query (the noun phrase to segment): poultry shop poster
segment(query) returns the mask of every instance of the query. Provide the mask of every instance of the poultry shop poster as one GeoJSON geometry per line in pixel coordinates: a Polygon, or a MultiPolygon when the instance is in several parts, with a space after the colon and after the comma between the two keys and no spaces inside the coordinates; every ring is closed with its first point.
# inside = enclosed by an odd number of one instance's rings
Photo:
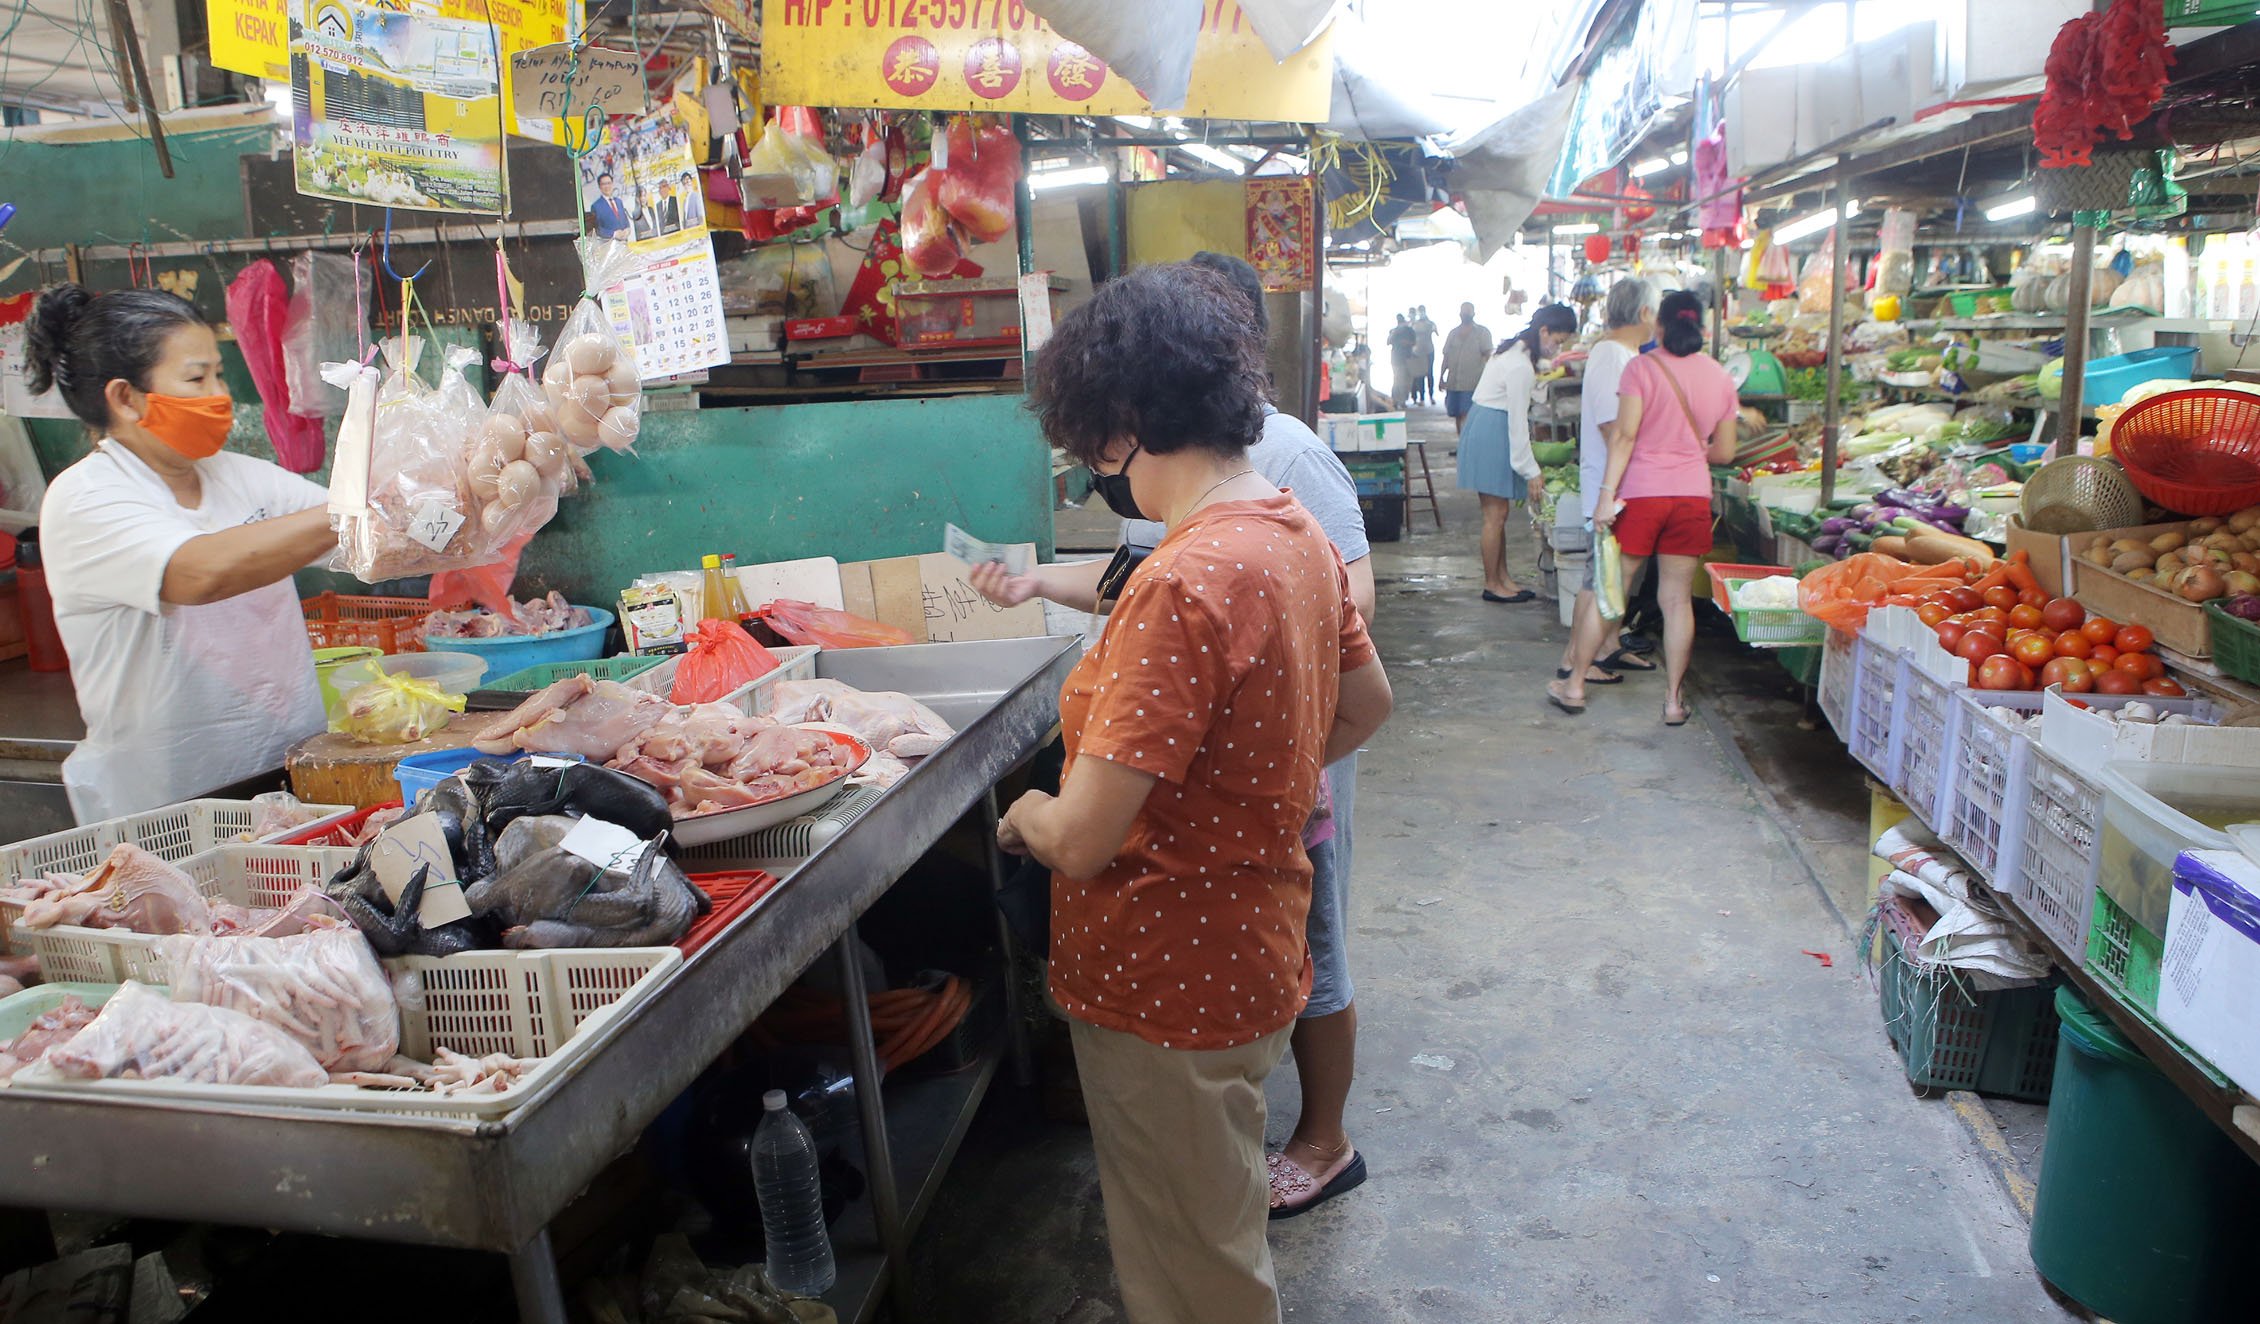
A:
{"type": "Polygon", "coordinates": [[[498,215],[505,209],[497,33],[485,23],[401,13],[340,0],[292,0],[290,35],[294,160],[298,193],[333,200],[421,210],[498,215]]]}

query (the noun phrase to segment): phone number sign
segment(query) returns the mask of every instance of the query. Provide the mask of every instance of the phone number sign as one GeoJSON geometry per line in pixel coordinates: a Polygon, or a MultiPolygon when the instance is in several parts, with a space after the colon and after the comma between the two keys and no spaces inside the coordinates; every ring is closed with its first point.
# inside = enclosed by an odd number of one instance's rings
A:
{"type": "MultiPolygon", "coordinates": [[[[1090,52],[1054,31],[1019,0],[770,0],[764,7],[762,100],[782,104],[1061,114],[1142,114],[1152,109],[1142,93],[1090,52]]],[[[1290,122],[1327,119],[1332,81],[1331,28],[1281,64],[1274,61],[1232,0],[1206,0],[1186,104],[1172,110],[1185,116],[1290,122]]]]}

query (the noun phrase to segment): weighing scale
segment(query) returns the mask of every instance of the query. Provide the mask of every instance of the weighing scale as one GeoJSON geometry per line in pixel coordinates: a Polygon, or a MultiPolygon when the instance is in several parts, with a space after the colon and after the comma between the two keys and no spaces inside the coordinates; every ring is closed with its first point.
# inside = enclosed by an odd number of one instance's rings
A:
{"type": "Polygon", "coordinates": [[[1776,357],[1765,347],[1764,342],[1785,333],[1785,329],[1777,325],[1731,326],[1728,334],[1745,344],[1729,351],[1722,361],[1740,395],[1783,396],[1788,394],[1786,371],[1776,357]]]}

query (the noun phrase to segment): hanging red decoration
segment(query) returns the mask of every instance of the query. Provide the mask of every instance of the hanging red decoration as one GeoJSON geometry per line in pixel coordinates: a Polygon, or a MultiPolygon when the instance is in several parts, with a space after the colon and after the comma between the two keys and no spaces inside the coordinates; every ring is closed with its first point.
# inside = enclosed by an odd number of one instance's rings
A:
{"type": "Polygon", "coordinates": [[[2166,70],[2176,57],[2167,39],[2162,7],[2152,0],[2115,0],[2106,12],[2082,14],[2062,25],[2044,65],[2046,84],[2034,116],[2034,133],[2044,169],[2091,165],[2091,149],[2107,130],[2121,141],[2131,139],[2133,126],[2148,115],[2167,86],[2166,70]]]}
{"type": "Polygon", "coordinates": [[[1628,257],[1637,257],[1642,236],[1640,232],[1632,231],[1618,238],[1618,250],[1621,255],[1628,257]]]}
{"type": "Polygon", "coordinates": [[[1584,256],[1588,262],[1597,264],[1608,260],[1612,250],[1611,240],[1607,235],[1593,234],[1585,237],[1583,245],[1584,256]]]}
{"type": "Polygon", "coordinates": [[[1641,184],[1633,183],[1626,188],[1623,195],[1627,200],[1623,205],[1623,219],[1627,224],[1637,225],[1647,222],[1655,216],[1656,212],[1652,193],[1641,184]]]}

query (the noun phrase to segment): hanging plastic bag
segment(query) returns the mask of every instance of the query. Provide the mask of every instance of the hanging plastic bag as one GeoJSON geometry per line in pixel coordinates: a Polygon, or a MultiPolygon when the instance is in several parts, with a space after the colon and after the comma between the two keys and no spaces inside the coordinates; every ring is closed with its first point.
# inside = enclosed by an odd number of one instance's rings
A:
{"type": "Polygon", "coordinates": [[[998,123],[977,128],[973,116],[961,116],[952,121],[947,132],[948,168],[937,172],[941,177],[936,194],[939,204],[975,243],[993,243],[1009,235],[1014,228],[1016,187],[1021,167],[1020,144],[1010,131],[998,123]]]}
{"type": "Polygon", "coordinates": [[[600,447],[631,454],[640,426],[643,395],[634,349],[619,338],[604,311],[602,291],[633,273],[636,258],[625,243],[592,239],[581,240],[586,293],[565,324],[543,370],[541,384],[559,433],[576,451],[586,452],[600,447]]]}
{"type": "Polygon", "coordinates": [[[332,729],[357,741],[372,744],[404,744],[423,739],[445,728],[451,713],[463,712],[466,701],[464,695],[447,693],[431,683],[406,675],[387,672],[345,694],[332,729]]]}
{"type": "Polygon", "coordinates": [[[1607,621],[1619,621],[1628,607],[1621,547],[1612,529],[1601,534],[1594,555],[1596,604],[1602,618],[1607,621]]]}
{"type": "Polygon", "coordinates": [[[822,244],[772,243],[720,264],[719,273],[725,311],[735,316],[810,318],[830,316],[838,306],[830,262],[822,244]]]}
{"type": "Polygon", "coordinates": [[[881,198],[887,182],[887,149],[884,134],[874,137],[850,165],[848,174],[849,188],[847,198],[850,208],[864,208],[881,198]]]}
{"type": "MultiPolygon", "coordinates": [[[[556,512],[559,495],[578,484],[571,467],[572,445],[560,430],[556,414],[543,390],[521,371],[507,371],[467,451],[467,481],[472,499],[478,504],[481,550],[493,552],[544,527],[556,512]]],[[[538,352],[538,339],[529,324],[513,323],[506,327],[504,365],[530,364],[538,352]]]]}
{"type": "Polygon", "coordinates": [[[1798,283],[1799,311],[1806,313],[1827,313],[1831,306],[1834,281],[1834,247],[1837,235],[1832,231],[1804,264],[1798,283]]]}
{"type": "Polygon", "coordinates": [[[1813,571],[1800,581],[1799,606],[1808,615],[1841,630],[1857,633],[1864,625],[1868,612],[1910,582],[1945,578],[1948,582],[1959,583],[1965,570],[1960,562],[1915,566],[1884,554],[1860,553],[1813,571]]]}
{"type": "Polygon", "coordinates": [[[430,578],[426,599],[436,608],[476,607],[506,618],[515,616],[516,608],[511,591],[524,547],[533,538],[534,530],[525,530],[501,547],[493,561],[466,569],[435,572],[430,578]]]}
{"type": "Polygon", "coordinates": [[[814,645],[830,648],[847,648],[902,645],[919,642],[904,630],[839,610],[791,599],[778,599],[759,611],[760,618],[795,645],[814,645]]]}
{"type": "Polygon", "coordinates": [[[370,296],[368,267],[356,256],[308,252],[291,260],[292,291],[282,339],[284,371],[293,414],[306,418],[334,418],[343,415],[347,393],[328,384],[320,372],[323,364],[357,359],[366,341],[365,312],[370,296]]]}
{"type": "Polygon", "coordinates": [[[829,205],[837,200],[838,164],[824,149],[821,123],[808,107],[782,106],[747,154],[744,173],[748,181],[748,205],[773,207],[794,204],[806,206],[829,205]]]}
{"type": "Polygon", "coordinates": [[[717,701],[742,686],[779,667],[778,659],[735,622],[719,619],[702,619],[686,641],[688,651],[677,665],[669,698],[678,705],[717,701]]]}
{"type": "MultiPolygon", "coordinates": [[[[485,406],[462,372],[477,352],[460,346],[450,352],[442,388],[434,391],[401,366],[389,367],[375,386],[375,403],[368,416],[365,452],[360,450],[359,423],[350,413],[341,428],[338,463],[333,473],[331,509],[338,532],[341,568],[368,583],[477,564],[484,555],[465,467],[469,439],[479,425],[485,406]]],[[[357,365],[331,365],[344,371],[328,379],[348,385],[362,372],[357,365]]]]}
{"type": "Polygon", "coordinates": [[[912,178],[905,190],[900,218],[902,251],[906,262],[919,275],[933,280],[953,275],[963,258],[962,250],[950,228],[948,215],[937,197],[938,172],[928,169],[912,178]]]}
{"type": "Polygon", "coordinates": [[[250,264],[228,285],[225,300],[229,322],[252,377],[263,409],[265,429],[280,464],[294,473],[308,473],[321,467],[326,444],[320,421],[294,415],[284,364],[282,340],[288,301],[283,279],[270,260],[261,259],[250,264]]]}

